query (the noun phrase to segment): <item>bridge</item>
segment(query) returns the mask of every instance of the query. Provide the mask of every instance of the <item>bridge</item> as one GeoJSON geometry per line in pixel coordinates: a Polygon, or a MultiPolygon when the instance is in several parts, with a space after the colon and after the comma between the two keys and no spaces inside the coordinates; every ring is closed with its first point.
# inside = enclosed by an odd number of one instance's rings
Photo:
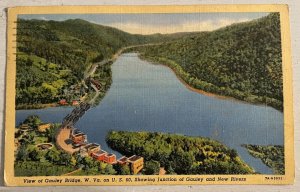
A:
{"type": "Polygon", "coordinates": [[[129,48],[145,46],[153,45],[155,44],[145,44],[143,45],[136,45],[125,47],[116,52],[110,59],[104,59],[103,61],[92,64],[92,66],[84,73],[84,77],[82,81],[82,84],[86,87],[85,81],[89,78],[91,78],[90,85],[94,89],[96,94],[95,95],[91,100],[86,102],[82,102],[76,107],[63,119],[61,126],[57,133],[56,138],[56,146],[61,149],[71,154],[75,152],[80,150],[80,148],[74,148],[70,139],[70,135],[73,127],[79,120],[91,107],[100,93],[101,85],[102,87],[101,83],[93,79],[92,76],[95,72],[97,68],[98,67],[102,66],[110,62],[114,62],[117,58],[124,50],[129,48]]]}
{"type": "Polygon", "coordinates": [[[81,102],[76,108],[74,108],[71,112],[71,113],[66,116],[63,120],[61,127],[64,128],[72,127],[85,113],[89,108],[90,110],[91,105],[88,103],[81,102]]]}
{"type": "Polygon", "coordinates": [[[102,85],[98,82],[92,78],[91,79],[91,86],[95,91],[96,94],[94,96],[90,101],[86,102],[82,102],[69,113],[63,120],[60,128],[56,136],[56,146],[61,149],[71,154],[80,150],[80,148],[74,148],[70,139],[70,135],[73,127],[79,120],[91,107],[100,93],[99,89],[100,90],[102,85]]]}

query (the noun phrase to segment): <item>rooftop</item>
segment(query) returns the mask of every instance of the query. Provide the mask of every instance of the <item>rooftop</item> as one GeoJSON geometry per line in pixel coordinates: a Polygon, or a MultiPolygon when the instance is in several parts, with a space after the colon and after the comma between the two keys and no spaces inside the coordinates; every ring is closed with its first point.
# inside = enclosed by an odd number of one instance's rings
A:
{"type": "Polygon", "coordinates": [[[74,135],[72,135],[76,137],[81,136],[86,136],[86,134],[82,133],[78,133],[74,135]]]}
{"type": "Polygon", "coordinates": [[[128,158],[124,156],[119,159],[118,160],[118,161],[123,163],[127,162],[128,158]]]}
{"type": "Polygon", "coordinates": [[[23,129],[29,129],[31,127],[27,124],[23,124],[18,128],[23,129]]]}
{"type": "Polygon", "coordinates": [[[77,143],[72,145],[76,148],[83,146],[85,146],[88,145],[84,142],[80,143],[77,143]]]}
{"type": "Polygon", "coordinates": [[[71,133],[76,134],[83,133],[83,132],[77,129],[73,129],[73,132],[71,133]]]}
{"type": "Polygon", "coordinates": [[[106,151],[102,150],[92,153],[97,156],[102,155],[108,153],[106,151]]]}
{"type": "Polygon", "coordinates": [[[135,155],[132,156],[127,159],[132,162],[136,161],[141,158],[142,158],[142,157],[135,155]]]}
{"type": "Polygon", "coordinates": [[[86,149],[92,149],[98,147],[100,147],[100,145],[96,143],[91,143],[85,146],[86,149]]]}

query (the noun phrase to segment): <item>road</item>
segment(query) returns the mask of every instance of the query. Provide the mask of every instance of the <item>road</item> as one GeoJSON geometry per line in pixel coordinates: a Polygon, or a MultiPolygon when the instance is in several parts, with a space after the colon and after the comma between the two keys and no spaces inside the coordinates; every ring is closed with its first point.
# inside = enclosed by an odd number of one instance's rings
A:
{"type": "MultiPolygon", "coordinates": [[[[91,87],[95,90],[95,95],[91,100],[83,102],[71,111],[71,113],[66,116],[63,120],[61,127],[56,136],[56,146],[61,149],[67,152],[68,153],[72,154],[77,151],[79,151],[79,148],[74,149],[72,143],[70,139],[71,129],[74,125],[85,113],[94,103],[97,97],[99,96],[100,92],[97,88],[93,83],[91,83],[91,87]]],[[[96,71],[97,67],[103,66],[109,62],[113,62],[121,55],[124,50],[131,48],[140,47],[154,45],[158,45],[162,43],[153,43],[151,44],[135,45],[124,47],[119,50],[113,55],[111,59],[106,59],[100,62],[92,64],[90,68],[84,75],[84,80],[83,78],[82,83],[86,88],[85,80],[88,78],[93,76],[93,75],[96,71]]]]}

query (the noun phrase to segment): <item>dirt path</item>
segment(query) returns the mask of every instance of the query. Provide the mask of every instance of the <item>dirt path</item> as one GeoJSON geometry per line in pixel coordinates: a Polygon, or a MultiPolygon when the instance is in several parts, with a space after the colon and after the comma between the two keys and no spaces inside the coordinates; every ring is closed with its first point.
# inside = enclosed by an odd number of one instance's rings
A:
{"type": "Polygon", "coordinates": [[[68,176],[73,175],[73,174],[82,170],[81,168],[78,169],[73,171],[62,175],[63,176],[68,176]]]}

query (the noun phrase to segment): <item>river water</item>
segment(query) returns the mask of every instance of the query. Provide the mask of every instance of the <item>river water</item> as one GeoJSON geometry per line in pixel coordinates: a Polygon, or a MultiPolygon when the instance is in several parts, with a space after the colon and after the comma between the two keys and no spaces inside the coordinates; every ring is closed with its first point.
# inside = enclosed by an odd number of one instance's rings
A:
{"type": "MultiPolygon", "coordinates": [[[[182,134],[192,136],[208,137],[219,141],[231,148],[236,149],[241,157],[245,161],[257,171],[266,174],[272,174],[272,170],[265,165],[258,159],[253,158],[240,144],[279,145],[283,145],[283,114],[280,112],[270,107],[253,105],[226,99],[220,99],[203,95],[192,91],[186,88],[178,79],[170,69],[161,65],[153,65],[146,61],[141,61],[135,53],[128,53],[120,56],[112,66],[113,83],[111,87],[104,98],[98,106],[89,110],[79,121],[75,126],[87,134],[89,142],[98,142],[104,150],[116,153],[119,158],[121,154],[111,150],[107,145],[105,141],[105,136],[109,130],[143,131],[174,133],[182,134]]],[[[72,107],[57,107],[35,110],[18,110],[16,113],[16,125],[23,121],[28,115],[39,115],[44,122],[61,122],[64,117],[72,110],[72,107]]]]}

